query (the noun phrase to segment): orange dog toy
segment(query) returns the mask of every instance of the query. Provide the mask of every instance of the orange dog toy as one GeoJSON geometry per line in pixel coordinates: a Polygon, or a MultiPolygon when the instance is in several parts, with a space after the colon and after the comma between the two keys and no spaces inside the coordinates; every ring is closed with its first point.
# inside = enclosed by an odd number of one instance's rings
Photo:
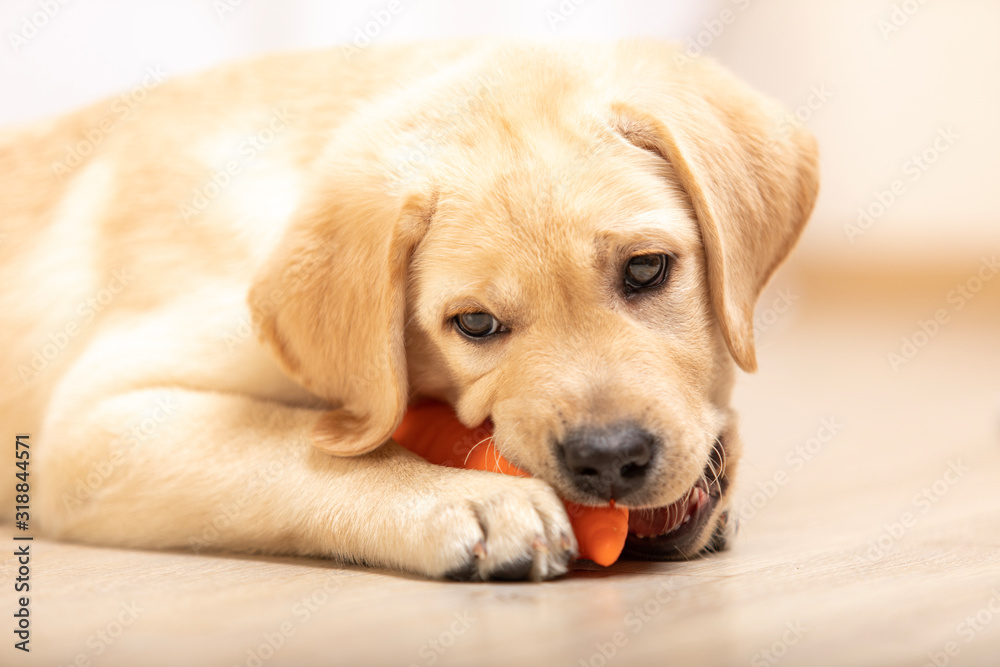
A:
{"type": "MultiPolygon", "coordinates": [[[[488,471],[527,477],[528,473],[509,463],[496,450],[491,439],[491,429],[484,425],[474,430],[468,429],[459,422],[449,405],[435,402],[426,402],[410,408],[392,438],[401,445],[434,464],[488,471]]],[[[592,507],[564,501],[579,548],[579,556],[604,566],[614,563],[622,553],[628,530],[628,509],[615,507],[613,503],[606,507],[592,507]]]]}

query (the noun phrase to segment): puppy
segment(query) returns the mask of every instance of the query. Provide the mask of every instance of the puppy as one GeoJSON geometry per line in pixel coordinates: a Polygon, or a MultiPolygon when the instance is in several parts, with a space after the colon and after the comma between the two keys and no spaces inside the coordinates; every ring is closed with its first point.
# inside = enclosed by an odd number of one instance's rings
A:
{"type": "Polygon", "coordinates": [[[797,240],[817,192],[817,151],[807,131],[782,121],[782,111],[713,64],[657,42],[606,44],[447,43],[273,56],[172,81],[47,122],[9,131],[0,138],[0,293],[3,432],[30,444],[31,525],[56,538],[153,549],[186,547],[309,555],[456,579],[547,579],[564,573],[576,547],[561,498],[585,504],[617,503],[632,508],[627,554],[648,559],[688,558],[723,547],[729,533],[726,507],[741,448],[729,400],[735,365],[754,371],[753,311],[760,290],[797,240]],[[425,396],[450,402],[466,426],[492,420],[500,453],[534,477],[527,479],[429,465],[390,440],[409,402],[425,396]]]}

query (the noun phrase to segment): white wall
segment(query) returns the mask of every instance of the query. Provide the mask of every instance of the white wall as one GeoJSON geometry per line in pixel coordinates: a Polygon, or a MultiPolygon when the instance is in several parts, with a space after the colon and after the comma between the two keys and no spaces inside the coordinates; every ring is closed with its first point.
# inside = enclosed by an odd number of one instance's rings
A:
{"type": "Polygon", "coordinates": [[[274,49],[316,48],[352,42],[366,28],[375,35],[372,41],[395,41],[483,34],[502,34],[541,37],[566,37],[647,34],[676,39],[684,38],[709,3],[590,0],[574,0],[479,2],[456,0],[393,0],[397,10],[384,27],[372,23],[378,15],[385,16],[391,0],[270,0],[5,0],[0,5],[0,95],[0,122],[9,122],[66,109],[129,87],[140,79],[145,66],[157,65],[173,75],[196,70],[217,62],[274,49]],[[32,37],[19,41],[26,23],[43,24],[32,37]],[[59,8],[50,19],[41,8],[48,5],[59,8]],[[565,1],[565,12],[560,12],[559,1],[565,1]],[[554,11],[555,21],[547,12],[554,11]]]}
{"type": "Polygon", "coordinates": [[[714,54],[753,83],[798,109],[819,138],[822,154],[823,180],[817,209],[803,244],[807,251],[836,259],[871,261],[939,258],[949,261],[1000,249],[1000,3],[995,0],[895,0],[888,2],[865,0],[760,0],[714,43],[714,54]],[[866,210],[870,216],[859,224],[859,209],[866,210]]]}
{"type": "Polygon", "coordinates": [[[149,66],[173,75],[200,69],[214,63],[268,50],[319,47],[350,42],[367,26],[377,42],[474,34],[506,34],[554,38],[648,35],[688,42],[690,48],[712,54],[765,91],[800,111],[805,123],[816,131],[822,148],[823,184],[818,208],[803,243],[801,254],[838,261],[960,259],[1000,247],[1000,3],[995,0],[714,0],[639,1],[589,0],[478,2],[454,0],[395,0],[389,14],[390,1],[256,0],[65,0],[6,0],[0,7],[0,123],[16,122],[66,110],[135,85],[149,66]],[[925,151],[934,162],[923,171],[912,159],[925,151]],[[871,209],[870,228],[858,224],[858,209],[871,209]],[[391,16],[384,28],[371,21],[378,16],[391,16]],[[950,130],[952,143],[935,137],[950,130]]]}

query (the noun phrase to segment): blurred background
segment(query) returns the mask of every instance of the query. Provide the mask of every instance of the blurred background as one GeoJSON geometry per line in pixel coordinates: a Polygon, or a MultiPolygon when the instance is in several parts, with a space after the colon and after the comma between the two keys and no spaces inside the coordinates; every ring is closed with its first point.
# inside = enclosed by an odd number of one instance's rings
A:
{"type": "Polygon", "coordinates": [[[802,244],[800,259],[856,265],[921,262],[961,263],[985,248],[1000,249],[1000,60],[1000,4],[994,0],[892,0],[670,0],[550,0],[471,3],[457,0],[394,0],[333,1],[315,0],[177,0],[80,2],[65,0],[5,0],[0,6],[0,101],[0,125],[65,111],[137,85],[151,67],[173,76],[266,51],[324,47],[368,39],[374,43],[484,34],[564,39],[646,35],[683,42],[690,52],[714,56],[762,90],[779,99],[818,136],[822,152],[823,183],[816,212],[802,244]]]}
{"type": "MultiPolygon", "coordinates": [[[[760,372],[740,376],[734,397],[746,446],[734,508],[743,525],[732,552],[704,562],[662,565],[675,581],[698,582],[627,648],[654,664],[696,664],[709,648],[732,664],[754,662],[790,620],[803,619],[811,629],[789,664],[937,664],[962,619],[983,609],[1000,569],[1000,220],[1000,2],[996,0],[511,0],[502,3],[449,0],[143,0],[3,0],[0,9],[0,127],[55,114],[138,87],[152,74],[175,76],[268,51],[496,34],[546,39],[652,36],[681,42],[689,54],[712,56],[788,107],[790,123],[803,123],[817,135],[821,152],[821,189],[815,212],[797,249],[760,299],[755,322],[760,372]],[[941,481],[957,466],[971,471],[952,486],[941,481]],[[917,495],[944,485],[931,504],[917,495]],[[903,535],[896,531],[903,516],[916,521],[903,535]],[[674,645],[676,661],[662,657],[674,645]]],[[[492,634],[484,621],[448,659],[453,664],[479,664],[498,647],[549,647],[532,658],[540,664],[579,664],[596,636],[608,638],[656,579],[585,572],[561,588],[522,588],[498,597],[390,577],[353,578],[359,592],[329,606],[322,617],[358,640],[342,649],[348,657],[375,648],[388,663],[408,664],[427,637],[436,637],[457,607],[499,620],[492,634]],[[579,639],[572,649],[545,643],[568,632],[579,639]]],[[[147,644],[161,646],[174,665],[172,631],[213,639],[203,647],[223,665],[275,627],[299,589],[267,589],[278,603],[257,604],[263,593],[246,583],[272,567],[286,577],[283,563],[249,563],[245,580],[220,579],[173,593],[173,579],[232,565],[206,558],[171,569],[162,591],[143,579],[166,556],[48,547],[64,561],[62,584],[45,584],[42,614],[70,646],[84,644],[95,603],[110,617],[121,600],[149,601],[148,624],[114,647],[123,664],[144,664],[147,644]],[[77,585],[81,571],[102,581],[88,593],[77,585]],[[174,609],[201,610],[180,627],[174,609]],[[220,645],[206,628],[233,635],[220,645]],[[107,563],[137,563],[120,571],[107,563]],[[140,573],[125,584],[120,572],[140,573]]],[[[995,665],[1000,648],[1000,620],[961,647],[961,665],[995,665]]],[[[328,624],[314,624],[284,649],[290,655],[326,655],[328,624]]],[[[328,571],[316,564],[296,571],[307,591],[328,571]]]]}
{"type": "MultiPolygon", "coordinates": [[[[759,300],[756,325],[760,374],[740,377],[736,398],[745,415],[746,440],[772,443],[776,457],[786,450],[767,419],[786,410],[788,395],[764,406],[762,386],[786,387],[811,401],[782,419],[805,434],[850,392],[854,402],[839,413],[856,413],[859,452],[896,461],[899,453],[885,440],[910,428],[914,414],[954,425],[957,415],[939,415],[936,405],[957,399],[967,413],[963,423],[981,444],[997,442],[1000,417],[1000,264],[1000,38],[1000,3],[995,0],[669,0],[518,0],[474,3],[457,0],[285,0],[163,0],[131,1],[5,0],[0,5],[0,125],[30,121],[133,90],[156,76],[177,76],[269,51],[322,48],[477,35],[503,35],[552,40],[649,36],[680,42],[689,55],[712,56],[788,107],[788,123],[802,123],[816,133],[821,151],[821,187],[816,209],[798,247],[759,300]],[[915,390],[923,403],[900,398],[892,415],[888,404],[915,390]]],[[[966,437],[924,430],[917,450],[931,458],[958,448],[966,437]]],[[[765,449],[750,449],[760,458],[759,475],[771,474],[765,449]]]]}
{"type": "MultiPolygon", "coordinates": [[[[688,54],[712,56],[788,107],[790,123],[803,123],[817,135],[821,152],[821,187],[816,209],[799,246],[759,301],[756,324],[761,373],[741,379],[737,392],[747,440],[771,443],[776,458],[789,446],[777,441],[771,418],[778,412],[792,432],[806,433],[844,399],[839,415],[851,414],[857,426],[857,451],[898,464],[899,452],[886,441],[912,427],[914,415],[941,422],[945,431],[935,436],[926,428],[913,448],[933,460],[972,440],[995,445],[1000,421],[1000,264],[1000,38],[1000,3],[995,0],[669,0],[520,0],[472,3],[455,0],[285,0],[169,0],[83,2],[64,0],[5,0],[0,6],[0,125],[29,121],[134,89],[152,76],[176,76],[263,52],[478,35],[504,35],[553,40],[650,36],[681,42],[688,54]],[[941,415],[936,407],[954,399],[962,406],[967,436],[955,434],[957,414],[941,415]],[[758,402],[785,386],[803,406],[787,415],[789,395],[775,397],[772,406],[758,402]]],[[[765,448],[751,449],[748,477],[771,474],[765,448]]]]}

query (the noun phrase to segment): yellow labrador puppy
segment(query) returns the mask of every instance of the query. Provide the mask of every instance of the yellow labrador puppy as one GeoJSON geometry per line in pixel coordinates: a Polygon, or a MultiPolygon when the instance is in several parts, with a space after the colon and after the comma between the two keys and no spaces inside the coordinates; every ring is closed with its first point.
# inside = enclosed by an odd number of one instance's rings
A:
{"type": "Polygon", "coordinates": [[[314,555],[459,579],[547,579],[565,572],[576,547],[561,499],[632,507],[627,553],[649,559],[686,558],[724,546],[728,532],[726,507],[741,448],[729,402],[734,366],[754,370],[753,314],[756,297],[799,236],[817,193],[816,149],[807,131],[783,121],[783,112],[715,65],[653,42],[559,46],[481,41],[274,56],[144,88],[61,118],[8,132],[0,137],[0,292],[3,437],[30,445],[30,525],[62,539],[147,548],[187,547],[314,555]],[[429,465],[390,440],[409,402],[422,396],[447,400],[467,426],[492,420],[501,453],[535,477],[524,479],[429,465]]]}

